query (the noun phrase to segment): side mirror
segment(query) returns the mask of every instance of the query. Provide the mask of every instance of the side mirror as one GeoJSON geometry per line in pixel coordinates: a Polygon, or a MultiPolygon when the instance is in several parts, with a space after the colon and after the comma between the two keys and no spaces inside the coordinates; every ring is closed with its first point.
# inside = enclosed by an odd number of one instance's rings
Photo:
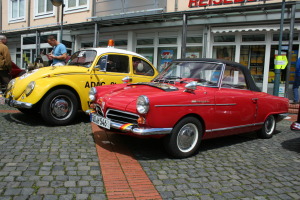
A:
{"type": "Polygon", "coordinates": [[[128,83],[132,82],[132,78],[131,78],[127,76],[126,77],[122,79],[123,83],[128,83]]]}
{"type": "Polygon", "coordinates": [[[185,85],[186,90],[185,88],[184,92],[186,92],[193,93],[194,91],[195,89],[196,91],[197,86],[197,82],[195,81],[193,81],[185,85]]]}

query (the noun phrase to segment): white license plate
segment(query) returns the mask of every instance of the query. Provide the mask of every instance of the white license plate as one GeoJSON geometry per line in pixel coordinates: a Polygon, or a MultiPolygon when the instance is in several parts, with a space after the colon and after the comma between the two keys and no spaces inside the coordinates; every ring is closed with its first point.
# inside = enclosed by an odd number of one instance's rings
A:
{"type": "Polygon", "coordinates": [[[91,121],[101,127],[103,127],[107,129],[110,129],[110,120],[101,116],[93,114],[91,114],[91,121]]]}
{"type": "Polygon", "coordinates": [[[4,105],[5,103],[5,98],[4,97],[0,97],[0,105],[4,105]]]}

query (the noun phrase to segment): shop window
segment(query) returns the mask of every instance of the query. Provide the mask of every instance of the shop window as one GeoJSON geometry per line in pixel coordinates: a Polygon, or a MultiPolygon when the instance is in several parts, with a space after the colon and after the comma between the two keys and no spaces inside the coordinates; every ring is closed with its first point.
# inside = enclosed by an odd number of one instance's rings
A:
{"type": "Polygon", "coordinates": [[[152,64],[153,62],[154,52],[154,48],[150,48],[152,47],[148,48],[138,48],[137,47],[136,52],[142,55],[148,59],[152,64]]]}
{"type": "Polygon", "coordinates": [[[203,42],[203,38],[201,37],[188,37],[187,36],[186,41],[189,45],[190,42],[191,44],[196,43],[202,43],[203,42]]]}
{"type": "Polygon", "coordinates": [[[158,62],[157,67],[158,65],[158,71],[160,72],[170,64],[172,60],[177,58],[177,47],[159,47],[158,50],[158,62]]]}
{"type": "MultiPolygon", "coordinates": [[[[282,36],[282,41],[289,41],[289,33],[283,33],[282,36]]],[[[273,41],[279,41],[280,34],[274,34],[273,37],[273,41]]],[[[295,40],[293,41],[298,40],[298,33],[294,33],[293,36],[293,40],[295,40]]]]}
{"type": "Polygon", "coordinates": [[[9,1],[10,9],[9,15],[10,21],[11,22],[16,22],[22,20],[24,20],[25,14],[25,0],[11,0],[9,1]]]}
{"type": "Polygon", "coordinates": [[[231,61],[234,61],[235,59],[235,46],[214,46],[213,49],[213,58],[219,59],[223,59],[231,61]]]}
{"type": "Polygon", "coordinates": [[[216,35],[218,36],[214,36],[214,42],[235,42],[235,35],[216,35]]]}
{"type": "Polygon", "coordinates": [[[154,39],[138,39],[137,41],[137,45],[153,45],[154,43],[154,39]]]}
{"type": "Polygon", "coordinates": [[[265,35],[263,34],[260,34],[256,35],[242,35],[242,40],[243,42],[258,41],[265,41],[265,35]]]}
{"type": "Polygon", "coordinates": [[[247,45],[243,45],[241,46],[240,57],[240,63],[249,68],[251,74],[257,83],[262,83],[263,81],[264,66],[265,52],[265,45],[251,45],[253,46],[247,45]]]}
{"type": "Polygon", "coordinates": [[[159,44],[177,44],[177,38],[159,38],[159,44]]]}
{"type": "Polygon", "coordinates": [[[186,47],[186,58],[202,58],[202,47],[186,47]]]}

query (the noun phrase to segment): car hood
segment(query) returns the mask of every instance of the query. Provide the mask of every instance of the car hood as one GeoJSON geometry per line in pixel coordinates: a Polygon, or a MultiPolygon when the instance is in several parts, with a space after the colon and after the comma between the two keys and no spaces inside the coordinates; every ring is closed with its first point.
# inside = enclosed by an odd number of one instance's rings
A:
{"type": "Polygon", "coordinates": [[[13,87],[13,91],[12,91],[14,96],[17,97],[21,95],[29,83],[38,79],[45,78],[55,77],[70,74],[76,74],[87,73],[88,69],[88,68],[76,66],[61,66],[53,67],[55,66],[51,66],[49,67],[45,67],[33,70],[24,74],[21,76],[15,79],[15,83],[13,87]]]}
{"type": "Polygon", "coordinates": [[[176,85],[176,86],[170,84],[150,82],[151,83],[142,83],[130,84],[125,87],[117,89],[107,93],[102,97],[98,103],[105,106],[104,110],[109,108],[116,109],[136,113],[136,101],[139,96],[144,95],[150,99],[150,102],[153,106],[157,100],[166,99],[170,96],[178,96],[185,89],[184,86],[185,84],[176,85]]]}

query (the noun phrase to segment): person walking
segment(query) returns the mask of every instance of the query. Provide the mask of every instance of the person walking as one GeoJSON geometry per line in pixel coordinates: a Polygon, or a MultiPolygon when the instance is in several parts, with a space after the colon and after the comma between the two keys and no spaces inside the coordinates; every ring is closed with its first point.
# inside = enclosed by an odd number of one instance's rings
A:
{"type": "Polygon", "coordinates": [[[6,46],[7,40],[6,36],[4,35],[0,35],[0,93],[2,92],[4,93],[9,82],[11,78],[10,74],[11,70],[12,64],[10,53],[8,47],[6,46]]]}
{"type": "Polygon", "coordinates": [[[49,59],[51,59],[53,60],[51,65],[54,66],[62,66],[66,64],[65,61],[67,57],[67,53],[66,46],[63,44],[57,41],[57,37],[54,35],[49,35],[47,39],[48,44],[52,46],[53,48],[53,49],[50,54],[48,54],[49,59]]]}
{"type": "Polygon", "coordinates": [[[293,103],[295,104],[299,103],[299,93],[298,89],[299,91],[300,81],[300,57],[299,57],[296,63],[295,78],[293,85],[293,103]]]}

